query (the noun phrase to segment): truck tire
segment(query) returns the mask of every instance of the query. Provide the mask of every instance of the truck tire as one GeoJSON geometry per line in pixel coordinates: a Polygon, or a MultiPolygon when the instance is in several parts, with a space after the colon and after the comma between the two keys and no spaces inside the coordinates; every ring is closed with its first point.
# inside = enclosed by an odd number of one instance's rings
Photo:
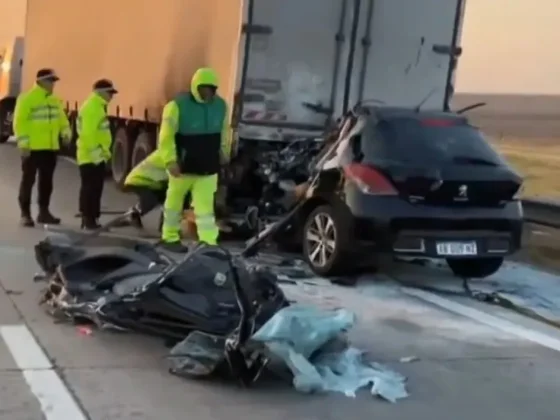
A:
{"type": "Polygon", "coordinates": [[[131,167],[131,146],[127,131],[125,127],[120,127],[116,130],[112,148],[111,169],[113,179],[119,189],[123,188],[126,177],[130,171],[131,167]]]}
{"type": "Polygon", "coordinates": [[[68,145],[63,145],[61,142],[61,149],[64,154],[66,154],[72,158],[76,158],[77,152],[76,141],[78,136],[77,129],[77,118],[78,116],[76,111],[70,111],[67,115],[70,125],[72,140],[68,145]]]}
{"type": "Polygon", "coordinates": [[[133,168],[141,162],[154,150],[155,146],[155,142],[153,138],[149,132],[143,131],[139,133],[134,145],[131,158],[131,168],[133,168]]]}
{"type": "Polygon", "coordinates": [[[7,142],[10,137],[13,133],[12,128],[13,113],[15,108],[15,98],[7,98],[0,103],[0,144],[7,142]]]}

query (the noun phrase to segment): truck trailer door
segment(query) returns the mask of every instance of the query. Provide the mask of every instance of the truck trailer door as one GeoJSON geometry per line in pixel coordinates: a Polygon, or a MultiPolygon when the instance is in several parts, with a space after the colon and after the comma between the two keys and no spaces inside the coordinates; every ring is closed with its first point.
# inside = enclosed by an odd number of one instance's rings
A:
{"type": "Polygon", "coordinates": [[[239,136],[245,138],[268,140],[283,140],[290,136],[320,134],[337,102],[342,100],[344,86],[342,82],[349,51],[347,39],[353,17],[352,6],[355,0],[247,0],[244,29],[245,47],[240,65],[235,117],[238,124],[239,136]]]}
{"type": "Polygon", "coordinates": [[[351,104],[364,100],[375,99],[391,106],[415,107],[423,101],[422,109],[441,109],[445,107],[454,82],[454,71],[460,50],[459,45],[466,0],[362,0],[359,27],[359,34],[354,61],[354,72],[352,76],[351,104]]]}

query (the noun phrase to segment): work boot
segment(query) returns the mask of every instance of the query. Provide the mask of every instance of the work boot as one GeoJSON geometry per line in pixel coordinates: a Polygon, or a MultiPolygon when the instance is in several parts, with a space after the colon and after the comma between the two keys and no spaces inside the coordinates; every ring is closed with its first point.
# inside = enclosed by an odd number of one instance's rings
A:
{"type": "Polygon", "coordinates": [[[35,224],[32,217],[28,214],[22,214],[20,221],[20,226],[25,227],[34,227],[35,225],[35,224]]]}
{"type": "Polygon", "coordinates": [[[94,218],[87,218],[83,217],[82,219],[81,228],[85,230],[89,230],[90,231],[99,229],[101,227],[94,218]]]}
{"type": "Polygon", "coordinates": [[[165,250],[170,252],[177,253],[184,253],[188,252],[188,247],[184,246],[180,241],[172,242],[166,242],[162,241],[159,246],[165,250]]]}
{"type": "Polygon", "coordinates": [[[61,223],[61,219],[56,217],[52,215],[48,209],[41,209],[36,219],[37,223],[42,224],[58,225],[61,223]]]}
{"type": "Polygon", "coordinates": [[[134,208],[131,212],[129,219],[131,225],[135,228],[140,230],[144,228],[141,215],[139,211],[134,208]]]}

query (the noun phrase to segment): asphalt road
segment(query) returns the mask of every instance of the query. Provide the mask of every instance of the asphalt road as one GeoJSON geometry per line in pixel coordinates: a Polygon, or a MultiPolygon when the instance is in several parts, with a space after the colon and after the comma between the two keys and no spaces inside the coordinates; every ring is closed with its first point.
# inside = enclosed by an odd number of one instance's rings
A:
{"type": "MultiPolygon", "coordinates": [[[[40,286],[32,281],[35,268],[31,246],[43,236],[40,229],[23,230],[17,226],[18,214],[16,201],[20,159],[12,146],[6,144],[0,148],[0,196],[4,202],[0,224],[0,358],[0,419],[15,420],[48,418],[60,420],[105,419],[227,420],[241,418],[246,419],[293,420],[368,419],[407,420],[412,418],[465,420],[469,419],[556,420],[560,411],[560,335],[555,331],[509,312],[458,298],[451,300],[397,285],[393,278],[415,281],[433,281],[433,273],[426,269],[392,267],[386,275],[370,276],[353,289],[326,285],[308,286],[300,291],[301,296],[317,304],[349,308],[357,313],[360,322],[349,335],[355,346],[368,351],[371,359],[385,364],[408,377],[409,398],[392,405],[362,392],[354,399],[338,395],[300,395],[285,384],[266,380],[250,390],[240,390],[234,384],[179,379],[168,374],[163,359],[166,351],[160,342],[139,336],[98,331],[86,334],[72,326],[53,323],[36,304],[40,286]],[[411,363],[400,363],[401,358],[414,356],[419,360],[411,363]]],[[[77,169],[70,163],[61,161],[57,170],[53,212],[61,216],[66,224],[77,226],[77,220],[73,218],[77,205],[77,169]]],[[[131,200],[108,187],[104,202],[107,208],[125,209],[131,200]]]]}

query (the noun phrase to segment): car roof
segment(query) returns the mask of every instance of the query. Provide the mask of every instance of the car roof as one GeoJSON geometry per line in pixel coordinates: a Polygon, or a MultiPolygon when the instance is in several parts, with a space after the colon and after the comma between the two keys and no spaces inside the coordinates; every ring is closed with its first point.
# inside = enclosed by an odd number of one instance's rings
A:
{"type": "Polygon", "coordinates": [[[366,114],[373,116],[378,120],[389,120],[399,118],[416,119],[420,120],[427,119],[450,119],[457,120],[457,122],[469,122],[465,116],[448,111],[438,110],[416,110],[411,108],[399,107],[373,106],[367,106],[362,108],[366,111],[366,114]]]}

